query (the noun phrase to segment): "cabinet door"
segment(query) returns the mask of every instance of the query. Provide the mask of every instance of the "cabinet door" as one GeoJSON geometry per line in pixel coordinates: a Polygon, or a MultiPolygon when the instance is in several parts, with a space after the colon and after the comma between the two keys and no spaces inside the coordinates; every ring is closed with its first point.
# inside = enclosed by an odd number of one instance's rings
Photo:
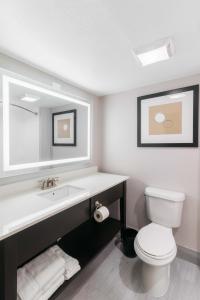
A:
{"type": "Polygon", "coordinates": [[[70,208],[53,216],[30,227],[17,234],[17,238],[18,266],[21,265],[47,248],[53,244],[56,240],[72,230],[81,224],[89,219],[90,206],[90,202],[91,201],[87,200],[70,208]]]}

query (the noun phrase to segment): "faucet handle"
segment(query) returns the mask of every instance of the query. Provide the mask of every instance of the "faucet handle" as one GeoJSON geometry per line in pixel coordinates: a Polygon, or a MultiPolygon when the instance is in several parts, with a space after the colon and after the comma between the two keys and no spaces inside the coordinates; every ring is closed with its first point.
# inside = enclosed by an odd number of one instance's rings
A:
{"type": "Polygon", "coordinates": [[[54,177],[52,178],[52,182],[53,184],[51,185],[56,186],[58,181],[59,181],[59,177],[54,177]]]}
{"type": "Polygon", "coordinates": [[[41,190],[42,189],[46,189],[49,188],[54,187],[56,186],[58,181],[59,181],[59,177],[48,177],[47,179],[43,179],[38,181],[40,185],[41,190]]]}
{"type": "Polygon", "coordinates": [[[45,179],[41,179],[43,180],[39,180],[38,182],[40,186],[41,189],[45,189],[47,184],[47,180],[45,179]]]}

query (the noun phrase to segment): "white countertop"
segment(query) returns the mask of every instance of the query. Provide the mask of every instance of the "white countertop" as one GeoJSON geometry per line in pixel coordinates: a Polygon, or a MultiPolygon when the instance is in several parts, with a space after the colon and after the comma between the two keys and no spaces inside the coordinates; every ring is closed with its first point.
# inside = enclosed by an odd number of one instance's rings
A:
{"type": "Polygon", "coordinates": [[[92,174],[83,176],[78,178],[68,179],[58,186],[71,185],[85,190],[79,195],[70,197],[57,201],[53,201],[37,195],[41,193],[40,189],[35,187],[21,192],[19,190],[10,192],[6,196],[5,189],[1,194],[1,187],[0,190],[0,195],[3,195],[0,200],[0,240],[4,239],[9,236],[43,220],[47,218],[71,207],[81,202],[114,186],[127,180],[128,176],[123,176],[97,172],[92,174]]]}

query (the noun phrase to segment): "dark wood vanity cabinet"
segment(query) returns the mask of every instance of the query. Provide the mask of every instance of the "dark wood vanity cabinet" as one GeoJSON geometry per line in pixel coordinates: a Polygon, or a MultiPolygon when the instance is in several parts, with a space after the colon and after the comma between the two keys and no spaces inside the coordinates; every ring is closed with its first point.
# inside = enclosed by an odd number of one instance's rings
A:
{"type": "Polygon", "coordinates": [[[17,234],[17,249],[18,265],[22,265],[27,261],[53,244],[57,241],[57,239],[61,238],[66,234],[81,224],[89,220],[90,216],[90,200],[86,200],[82,202],[43,221],[38,223],[31,227],[24,230],[17,234]]]}
{"type": "MultiPolygon", "coordinates": [[[[39,254],[52,245],[56,243],[65,251],[71,255],[78,258],[82,268],[112,239],[120,229],[123,237],[123,231],[126,226],[126,181],[103,192],[72,207],[54,215],[5,239],[0,242],[0,300],[17,300],[17,268],[21,266],[39,254]],[[120,220],[108,219],[102,223],[98,224],[93,220],[93,214],[95,207],[95,202],[98,201],[103,205],[108,206],[119,199],[120,203],[120,220]]],[[[64,283],[62,287],[50,298],[55,300],[57,296],[70,282],[71,280],[64,283]]]]}

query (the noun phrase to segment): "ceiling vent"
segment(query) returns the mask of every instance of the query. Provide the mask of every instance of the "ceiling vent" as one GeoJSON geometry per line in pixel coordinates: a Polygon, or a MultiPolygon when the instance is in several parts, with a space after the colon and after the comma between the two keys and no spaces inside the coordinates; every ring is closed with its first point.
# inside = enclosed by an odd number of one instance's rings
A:
{"type": "Polygon", "coordinates": [[[174,54],[174,46],[172,40],[169,38],[165,39],[163,39],[155,42],[152,44],[141,47],[133,50],[133,53],[139,61],[142,66],[146,66],[152,64],[170,59],[174,54]]]}

